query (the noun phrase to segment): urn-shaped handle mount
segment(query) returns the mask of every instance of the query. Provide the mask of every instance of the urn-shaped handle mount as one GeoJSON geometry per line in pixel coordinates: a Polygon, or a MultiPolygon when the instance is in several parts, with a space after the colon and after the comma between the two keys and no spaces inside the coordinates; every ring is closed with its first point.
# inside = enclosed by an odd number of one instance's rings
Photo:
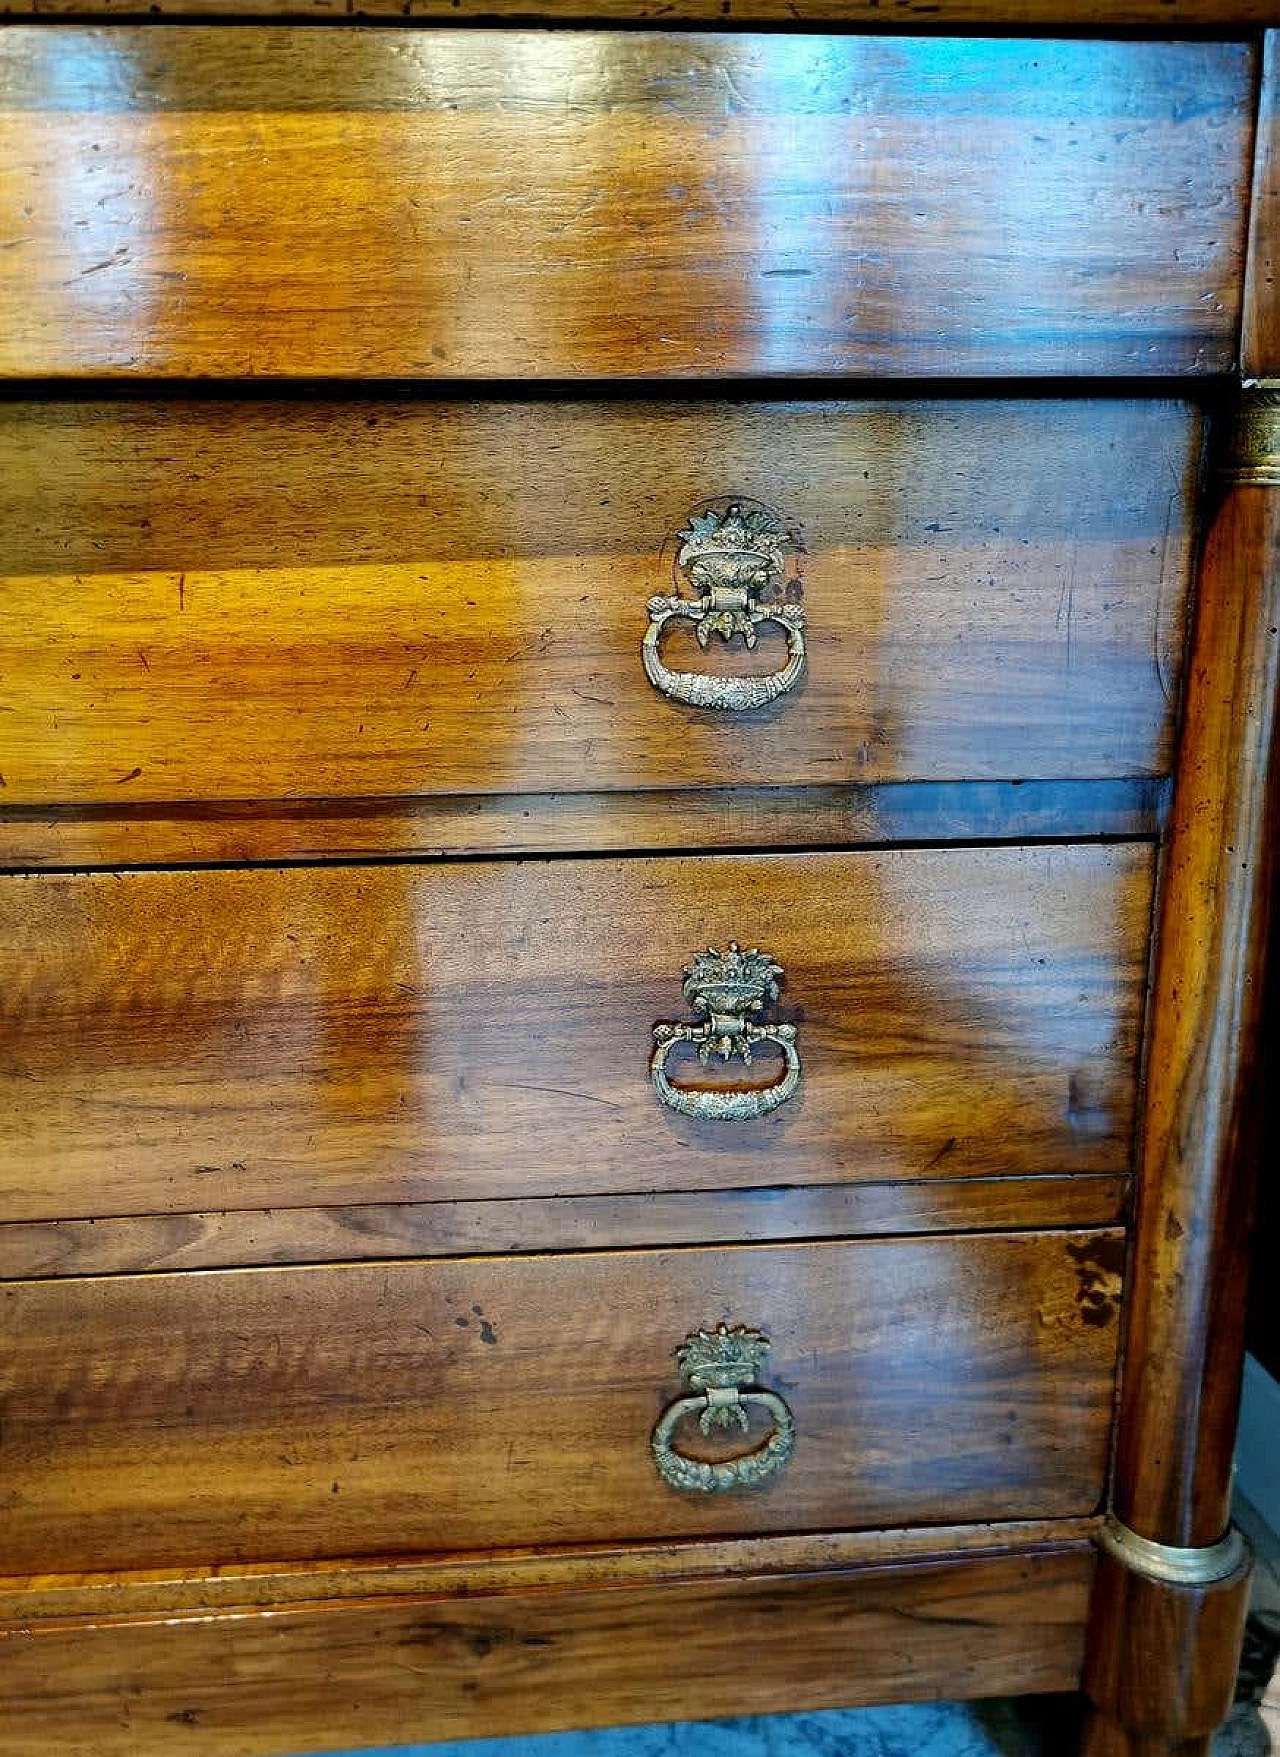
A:
{"type": "Polygon", "coordinates": [[[784,1466],[795,1448],[795,1422],[790,1408],[776,1392],[757,1386],[771,1345],[769,1339],[756,1330],[722,1324],[711,1330],[701,1330],[689,1336],[677,1352],[683,1378],[692,1393],[677,1399],[665,1409],[651,1436],[651,1449],[659,1472],[672,1487],[689,1492],[713,1493],[759,1486],[784,1466]],[[773,1424],[764,1440],[753,1448],[727,1459],[712,1461],[691,1456],[676,1445],[676,1433],[683,1422],[696,1416],[702,1434],[735,1427],[746,1433],[752,1405],[766,1410],[773,1424]]]}
{"type": "Polygon", "coordinates": [[[743,951],[735,941],[724,954],[713,948],[697,955],[686,969],[683,992],[698,1022],[660,1022],[653,1027],[655,1046],[650,1059],[650,1079],[663,1105],[680,1114],[708,1121],[748,1120],[768,1114],[792,1098],[800,1086],[802,1072],[794,1025],[759,1022],[756,1017],[777,995],[783,968],[757,949],[743,951]],[[750,1067],[754,1048],[769,1043],[781,1051],[786,1065],[779,1079],[766,1086],[699,1089],[675,1085],[668,1074],[668,1059],[679,1044],[695,1045],[699,1061],[706,1066],[714,1054],[726,1063],[737,1058],[750,1067]]]}
{"type": "Polygon", "coordinates": [[[642,645],[643,666],[650,681],[664,696],[698,708],[735,712],[763,706],[794,688],[805,668],[804,615],[801,603],[777,599],[785,585],[786,555],[800,549],[799,540],[770,509],[734,500],[722,508],[695,513],[678,535],[676,575],[693,595],[677,592],[648,600],[648,625],[642,645]],[[673,670],[663,661],[659,647],[668,624],[691,621],[699,646],[705,650],[714,634],[727,642],[739,636],[754,651],[761,626],[772,623],[784,632],[788,658],[780,670],[760,675],[730,676],[673,670]]]}

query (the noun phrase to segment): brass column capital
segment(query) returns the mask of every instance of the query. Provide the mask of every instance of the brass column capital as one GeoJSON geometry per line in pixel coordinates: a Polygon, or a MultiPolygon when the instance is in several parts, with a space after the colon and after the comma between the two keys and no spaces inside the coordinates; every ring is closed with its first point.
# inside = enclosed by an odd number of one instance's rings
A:
{"type": "Polygon", "coordinates": [[[1280,379],[1250,379],[1241,384],[1234,410],[1225,418],[1219,465],[1220,473],[1229,482],[1243,485],[1280,486],[1280,379]]]}

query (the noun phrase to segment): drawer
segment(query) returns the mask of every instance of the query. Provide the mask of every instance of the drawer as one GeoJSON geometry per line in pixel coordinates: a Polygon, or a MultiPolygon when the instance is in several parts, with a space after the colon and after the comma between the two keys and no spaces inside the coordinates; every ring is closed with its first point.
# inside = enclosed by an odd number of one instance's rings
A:
{"type": "Polygon", "coordinates": [[[860,36],[340,29],[9,25],[0,39],[0,175],[8,248],[0,259],[0,375],[452,379],[835,375],[1211,374],[1231,368],[1239,315],[1255,49],[1247,43],[946,40],[860,36]]]}
{"type": "Polygon", "coordinates": [[[5,810],[65,804],[112,811],[166,801],[335,800],[867,784],[889,781],[1132,777],[1167,773],[1177,704],[1201,422],[1186,402],[1083,401],[538,403],[53,402],[0,408],[1,770],[5,810]],[[722,515],[706,542],[724,540],[732,504],[765,509],[776,521],[748,540],[774,576],[760,599],[803,614],[804,668],[785,694],[747,710],[691,705],[647,676],[642,641],[669,671],[720,677],[785,673],[789,635],[782,624],[760,623],[754,655],[739,634],[700,650],[688,618],[652,619],[651,598],[695,599],[737,562],[712,548],[678,566],[693,519],[722,515]]]}
{"type": "Polygon", "coordinates": [[[1102,1496],[1117,1338],[1122,1234],[1087,1232],[469,1260],[4,1284],[0,1463],[6,1487],[5,1565],[13,1573],[372,1554],[1090,1514],[1102,1496]],[[686,1367],[770,1393],[738,1404],[749,1428],[700,1434],[698,1414],[670,1410],[699,1381],[683,1380],[674,1351],[694,1336],[686,1367]],[[691,1458],[721,1468],[746,1452],[759,1460],[736,1487],[676,1487],[691,1458]],[[716,1330],[762,1333],[771,1348],[716,1330]]]}
{"type": "Polygon", "coordinates": [[[1128,1170],[1152,880],[1149,845],[1089,846],[18,876],[0,881],[0,1219],[9,1220],[313,1205],[1128,1170]],[[754,999],[723,969],[695,989],[685,974],[699,954],[737,942],[766,954],[754,999]],[[746,1066],[738,1027],[710,1019],[735,1012],[766,1032],[746,1066]]]}

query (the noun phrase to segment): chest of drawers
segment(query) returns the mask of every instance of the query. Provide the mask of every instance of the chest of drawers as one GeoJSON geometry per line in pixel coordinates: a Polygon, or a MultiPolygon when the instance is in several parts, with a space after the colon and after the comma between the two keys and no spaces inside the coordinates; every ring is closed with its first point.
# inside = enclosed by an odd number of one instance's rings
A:
{"type": "Polygon", "coordinates": [[[1227,1519],[1249,1203],[1250,1088],[1273,850],[1280,480],[1271,53],[1264,7],[931,8],[927,34],[881,35],[859,4],[678,18],[639,30],[644,7],[464,28],[463,6],[331,29],[301,5],[237,26],[230,0],[213,22],[11,21],[0,34],[0,1312],[0,1753],[227,1756],[802,1707],[1083,1688],[1086,1757],[1196,1757],[1229,1702],[1249,1565],[1227,1519]]]}

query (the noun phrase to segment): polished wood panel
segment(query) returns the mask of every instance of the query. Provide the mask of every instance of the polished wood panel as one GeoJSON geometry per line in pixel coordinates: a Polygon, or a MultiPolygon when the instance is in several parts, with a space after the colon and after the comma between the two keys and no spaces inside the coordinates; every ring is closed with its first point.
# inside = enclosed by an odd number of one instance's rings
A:
{"type": "MultiPolygon", "coordinates": [[[[730,817],[723,789],[926,780],[1160,775],[1171,766],[1201,438],[1199,413],[1185,402],[1063,402],[431,404],[117,403],[0,406],[0,676],[21,680],[0,717],[3,807],[93,802],[115,811],[147,801],[301,799],[719,788],[710,823],[730,817]],[[639,658],[649,596],[671,590],[675,535],[708,497],[735,494],[773,506],[806,546],[793,587],[807,602],[809,667],[798,691],[759,711],[719,714],[667,701],[648,683],[639,658]]],[[[623,800],[612,832],[569,801],[532,803],[544,824],[563,809],[571,822],[550,835],[651,839],[670,802],[623,800]]],[[[440,838],[519,846],[528,804],[444,810],[440,838]]],[[[707,659],[672,635],[668,662],[697,669],[773,669],[783,640],[774,630],[751,659],[738,643],[707,659]]],[[[832,818],[831,795],[816,801],[811,841],[832,818]]],[[[368,845],[369,831],[340,825],[336,836],[368,845]]]]}
{"type": "Polygon", "coordinates": [[[11,25],[0,38],[0,176],[11,233],[0,259],[0,374],[148,377],[634,378],[780,374],[1213,374],[1231,366],[1239,320],[1254,54],[1248,43],[1046,41],[580,32],[383,31],[11,25]]]}
{"type": "MultiPolygon", "coordinates": [[[[1266,32],[1261,90],[1258,104],[1241,345],[1241,371],[1248,377],[1280,376],[1280,32],[1266,32]]],[[[1277,22],[1274,12],[1268,23],[1277,22]]]]}
{"type": "Polygon", "coordinates": [[[1228,493],[1209,534],[1201,574],[1191,677],[1164,876],[1145,1103],[1145,1123],[1136,1217],[1135,1288],[1120,1416],[1115,1501],[1120,1518],[1144,1536],[1181,1546],[1215,1543],[1228,1523],[1243,1340],[1254,1157],[1248,1145],[1259,1114],[1257,1085],[1264,963],[1280,840],[1280,488],[1236,485],[1228,493]]]}
{"type": "MultiPolygon", "coordinates": [[[[7,1566],[15,1571],[129,1567],[756,1532],[1088,1514],[1102,1496],[1117,1345],[1122,1233],[1015,1234],[539,1257],[3,1283],[0,1294],[6,1333],[4,1467],[7,1566]],[[648,1447],[656,1417],[683,1390],[672,1353],[691,1331],[721,1321],[761,1328],[774,1343],[763,1381],[787,1398],[798,1424],[795,1455],[765,1486],[733,1494],[682,1494],[661,1480],[648,1447]]],[[[712,1457],[743,1449],[741,1441],[699,1440],[696,1427],[680,1443],[712,1457]]]]}
{"type": "MultiPolygon", "coordinates": [[[[1152,853],[1144,844],[1059,847],[9,877],[0,888],[0,1214],[6,1220],[454,1199],[1127,1170],[1150,909],[1152,853]],[[787,971],[775,1018],[796,1023],[804,1075],[798,1097],[754,1122],[702,1122],[662,1107],[648,1079],[654,1022],[690,1017],[680,986],[691,956],[734,939],[769,951],[787,971]]],[[[673,1066],[684,1083],[769,1084],[779,1076],[766,1051],[753,1068],[673,1066]]]]}
{"type": "Polygon", "coordinates": [[[1275,0],[150,0],[3,0],[0,16],[44,15],[192,18],[287,18],[349,21],[354,18],[547,21],[612,20],[652,21],[665,28],[681,20],[727,23],[811,23],[932,30],[949,26],[1014,29],[1056,27],[1103,33],[1116,28],[1157,27],[1161,32],[1217,28],[1226,33],[1276,22],[1275,0]]]}
{"type": "Polygon", "coordinates": [[[1070,1177],[939,1179],[914,1183],[795,1187],[778,1185],[750,1190],[379,1205],[202,1213],[0,1224],[0,1277],[36,1277],[447,1255],[741,1242],[958,1230],[1107,1225],[1125,1218],[1128,1187],[1125,1178],[1078,1174],[1070,1177]]]}
{"type": "Polygon", "coordinates": [[[501,1597],[511,1593],[704,1580],[740,1576],[758,1578],[927,1562],[963,1555],[977,1558],[1057,1550],[1092,1540],[1102,1523],[1098,1515],[1079,1518],[1030,1520],[732,1538],[690,1539],[625,1545],[547,1546],[361,1560],[228,1564],[202,1569],[169,1569],[0,1577],[0,1633],[12,1633],[15,1627],[73,1618],[91,1623],[195,1611],[223,1613],[354,1601],[501,1597]]]}
{"type": "Polygon", "coordinates": [[[1250,1561],[1220,1580],[1201,1586],[1174,1586],[1140,1577],[1106,1553],[1099,1557],[1093,1595],[1083,1685],[1091,1704],[1080,1757],[1210,1757],[1213,1731],[1231,1710],[1249,1597],[1250,1561]]]}
{"type": "Polygon", "coordinates": [[[0,1633],[0,1754],[31,1757],[31,1730],[39,1727],[41,1757],[172,1757],[176,1746],[204,1757],[247,1757],[364,1743],[546,1731],[557,1728],[846,1705],[1072,1688],[1080,1670],[1084,1603],[1093,1561],[1086,1545],[1053,1552],[895,1569],[584,1592],[544,1592],[498,1600],[409,1600],[288,1610],[268,1616],[179,1617],[93,1625],[68,1621],[0,1633]]]}
{"type": "Polygon", "coordinates": [[[1167,776],[1093,781],[882,783],[859,787],[714,788],[622,794],[478,795],[397,801],[216,802],[186,806],[0,809],[0,869],[17,870],[435,856],[718,849],[854,847],[895,843],[1156,838],[1164,825],[1170,787],[1167,776]]]}

